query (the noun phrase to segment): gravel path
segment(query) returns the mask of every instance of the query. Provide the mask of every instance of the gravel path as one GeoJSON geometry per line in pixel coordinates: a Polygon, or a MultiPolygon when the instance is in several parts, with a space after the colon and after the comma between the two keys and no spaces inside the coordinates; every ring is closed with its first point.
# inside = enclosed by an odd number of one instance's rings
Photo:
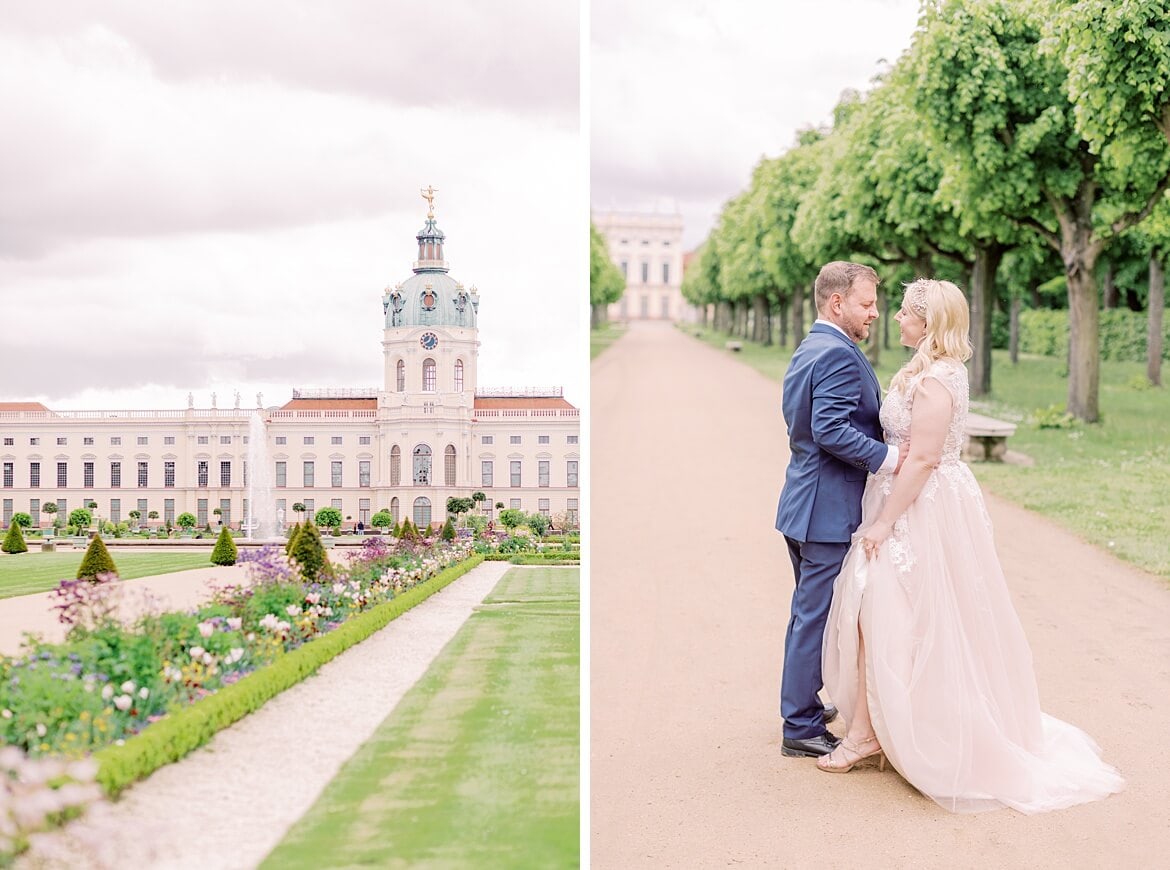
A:
{"type": "Polygon", "coordinates": [[[1032,646],[1043,708],[1087,730],[1127,779],[1127,790],[1104,801],[1028,818],[1010,811],[951,816],[913,790],[893,771],[860,770],[844,776],[826,776],[808,760],[781,757],[777,687],[793,576],[782,538],[772,527],[787,456],[778,385],[738,361],[667,326],[636,323],[591,365],[591,657],[591,855],[593,868],[818,867],[1112,867],[1164,865],[1170,842],[1170,590],[1164,580],[1124,564],[1043,518],[993,497],[988,502],[1012,596],[1032,646]],[[632,545],[629,512],[621,505],[640,506],[632,545]]]}
{"type": "Polygon", "coordinates": [[[117,803],[100,805],[66,829],[40,836],[16,866],[20,868],[140,868],[218,870],[255,867],[312,804],[341,766],[373,732],[509,568],[507,563],[487,561],[322,667],[319,673],[269,701],[260,710],[218,734],[211,743],[128,790],[117,803]]]}

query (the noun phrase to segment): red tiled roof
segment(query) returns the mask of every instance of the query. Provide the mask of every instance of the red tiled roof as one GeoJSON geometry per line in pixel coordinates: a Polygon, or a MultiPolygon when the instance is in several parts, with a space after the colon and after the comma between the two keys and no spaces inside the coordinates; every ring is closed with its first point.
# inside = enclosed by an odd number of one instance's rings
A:
{"type": "Polygon", "coordinates": [[[41,403],[37,402],[0,402],[0,411],[49,411],[49,409],[41,403]]]}
{"type": "Polygon", "coordinates": [[[311,399],[299,398],[291,400],[281,407],[280,410],[328,410],[377,409],[377,399],[311,399]]]}
{"type": "Polygon", "coordinates": [[[576,408],[560,396],[551,396],[549,397],[475,397],[474,404],[475,409],[572,409],[576,408]]]}

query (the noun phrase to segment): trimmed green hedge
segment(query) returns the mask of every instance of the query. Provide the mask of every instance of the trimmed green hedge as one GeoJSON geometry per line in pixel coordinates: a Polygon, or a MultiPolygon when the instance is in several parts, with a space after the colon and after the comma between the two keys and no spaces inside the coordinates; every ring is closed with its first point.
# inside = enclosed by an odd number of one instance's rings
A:
{"type": "Polygon", "coordinates": [[[542,564],[550,562],[580,563],[580,550],[577,551],[548,551],[539,553],[533,552],[511,553],[492,553],[484,555],[484,561],[504,561],[516,564],[542,564]]]}
{"type": "Polygon", "coordinates": [[[384,627],[391,621],[480,564],[484,557],[475,555],[459,564],[446,569],[427,582],[407,590],[391,600],[352,618],[334,630],[282,656],[271,664],[153,724],[120,746],[110,746],[93,755],[99,766],[98,783],[111,796],[116,796],[127,787],[165,765],[178,760],[207,742],[219,731],[258,709],[268,700],[313,674],[325,663],[384,627]]]}
{"type": "MultiPolygon", "coordinates": [[[[1109,309],[1100,311],[1100,347],[1102,360],[1141,362],[1146,361],[1148,319],[1147,314],[1126,309],[1109,309]]],[[[1029,310],[1020,312],[1020,352],[1063,358],[1068,354],[1068,312],[1064,310],[1029,310]]],[[[1163,360],[1170,360],[1170,309],[1163,319],[1163,360]]]]}

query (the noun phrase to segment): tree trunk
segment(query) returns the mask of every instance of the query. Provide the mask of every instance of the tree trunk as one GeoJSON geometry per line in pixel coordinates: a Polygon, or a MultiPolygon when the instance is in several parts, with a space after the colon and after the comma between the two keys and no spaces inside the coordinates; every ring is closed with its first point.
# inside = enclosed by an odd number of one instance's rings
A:
{"type": "Polygon", "coordinates": [[[1069,318],[1069,358],[1068,413],[1085,422],[1097,422],[1099,418],[1099,294],[1095,279],[1094,268],[1100,245],[1093,242],[1091,222],[1087,219],[1068,222],[1062,233],[1062,253],[1068,286],[1069,318]]]}
{"type": "Polygon", "coordinates": [[[1106,264],[1105,272],[1103,282],[1103,307],[1106,309],[1113,309],[1117,308],[1119,300],[1118,290],[1115,283],[1114,273],[1111,262],[1106,264]]]}
{"type": "Polygon", "coordinates": [[[780,347],[788,347],[789,331],[789,323],[790,309],[793,303],[787,299],[782,299],[779,306],[779,310],[777,319],[779,335],[778,340],[780,347]]]}
{"type": "Polygon", "coordinates": [[[1149,266],[1147,363],[1147,376],[1151,386],[1161,387],[1161,372],[1163,341],[1163,321],[1165,302],[1164,265],[1158,254],[1151,256],[1149,266]]]}
{"type": "Polygon", "coordinates": [[[1012,365],[1018,364],[1019,348],[1019,320],[1021,305],[1020,297],[1012,298],[1009,320],[1010,331],[1009,340],[1009,352],[1012,365]]]}
{"type": "Polygon", "coordinates": [[[755,296],[753,300],[754,312],[754,319],[753,340],[764,345],[770,344],[769,337],[770,317],[768,297],[763,292],[755,296]]]}
{"type": "Polygon", "coordinates": [[[605,303],[591,305],[591,328],[598,328],[608,321],[608,307],[605,303]]]}
{"type": "Polygon", "coordinates": [[[797,285],[793,290],[792,313],[792,330],[794,346],[798,346],[805,334],[804,313],[806,294],[806,288],[802,285],[797,285]]]}
{"type": "Polygon", "coordinates": [[[992,318],[996,298],[995,277],[1004,253],[1004,247],[996,244],[976,247],[974,263],[971,275],[971,320],[970,324],[971,338],[974,350],[970,365],[971,370],[970,389],[972,395],[988,395],[991,390],[992,357],[991,352],[992,318]]]}

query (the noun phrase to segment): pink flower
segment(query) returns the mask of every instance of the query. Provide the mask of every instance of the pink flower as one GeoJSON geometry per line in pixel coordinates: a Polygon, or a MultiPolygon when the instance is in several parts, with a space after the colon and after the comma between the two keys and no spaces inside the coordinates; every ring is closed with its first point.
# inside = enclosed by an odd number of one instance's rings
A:
{"type": "Polygon", "coordinates": [[[200,646],[193,646],[189,651],[190,656],[194,659],[198,659],[202,658],[205,653],[205,649],[200,646]]]}
{"type": "Polygon", "coordinates": [[[129,695],[123,694],[114,699],[114,703],[117,709],[121,711],[127,711],[132,705],[132,700],[129,695]]]}
{"type": "Polygon", "coordinates": [[[198,624],[197,627],[201,636],[206,639],[211,637],[214,632],[214,625],[209,622],[205,621],[198,624]]]}
{"type": "Polygon", "coordinates": [[[242,618],[236,617],[231,617],[226,620],[228,627],[233,631],[239,631],[242,626],[242,618]]]}

